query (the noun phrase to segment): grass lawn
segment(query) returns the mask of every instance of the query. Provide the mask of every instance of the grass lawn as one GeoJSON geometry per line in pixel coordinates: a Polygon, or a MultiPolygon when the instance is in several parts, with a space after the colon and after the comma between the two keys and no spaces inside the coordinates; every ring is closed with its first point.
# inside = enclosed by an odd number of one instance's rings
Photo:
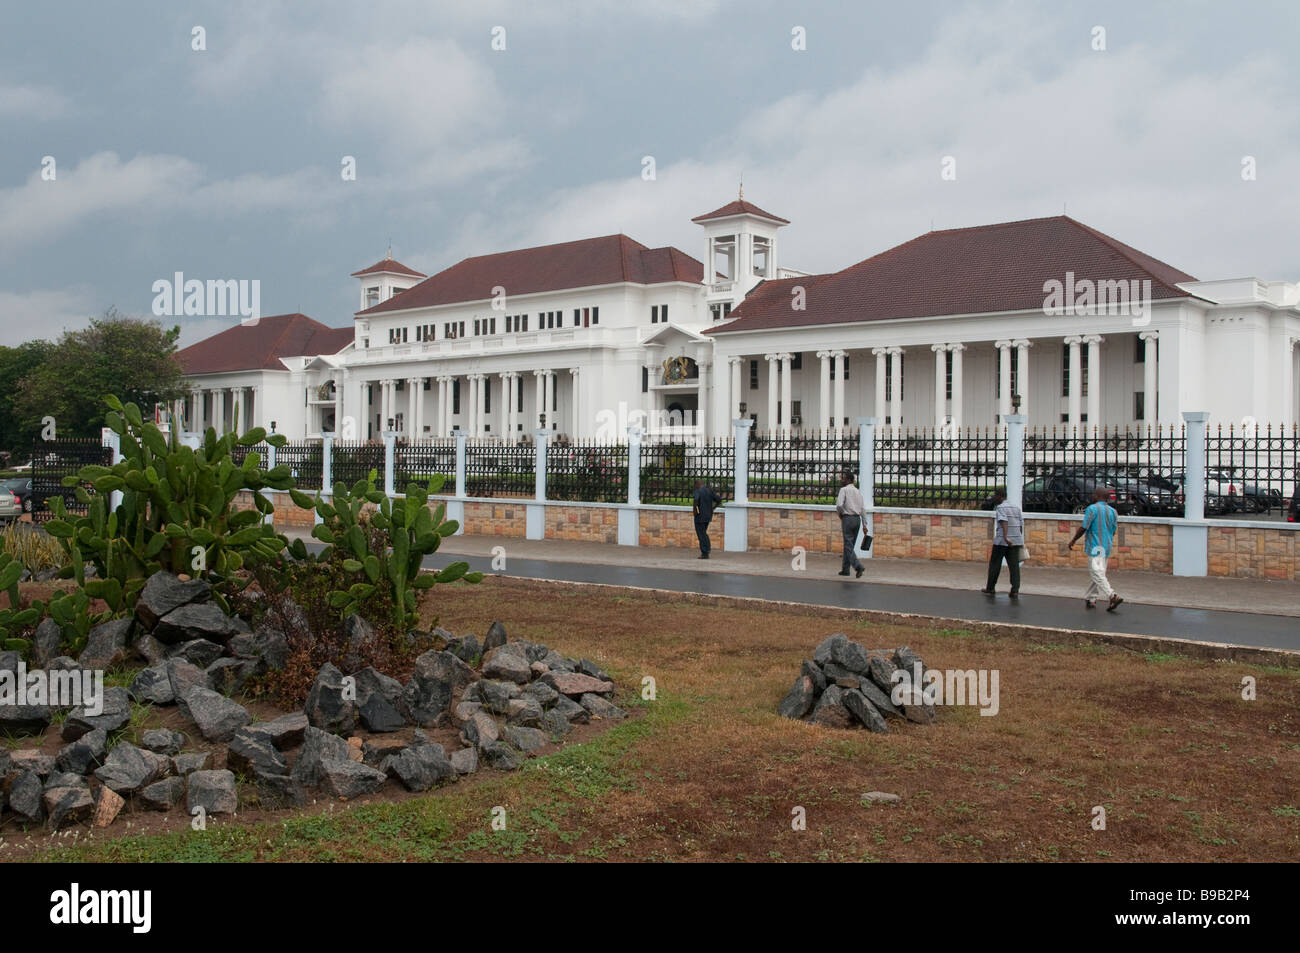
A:
{"type": "Polygon", "coordinates": [[[428,794],[313,807],[257,820],[212,818],[207,831],[191,832],[183,812],[175,812],[175,832],[86,838],[33,836],[35,850],[0,851],[0,856],[58,860],[378,861],[460,859],[734,860],[1246,861],[1295,859],[1300,850],[1300,672],[1088,646],[1076,648],[979,635],[963,630],[873,624],[838,610],[710,603],[694,597],[495,577],[478,586],[439,587],[441,625],[480,634],[500,618],[511,635],[548,643],[568,655],[590,657],[613,675],[632,718],[510,774],[488,772],[428,794]],[[911,644],[933,668],[997,669],[1001,672],[1000,713],[982,718],[976,708],[941,707],[935,725],[891,723],[891,735],[832,730],[781,719],[774,710],[817,642],[837,630],[873,648],[911,644]],[[868,790],[900,794],[898,804],[863,804],[868,790]],[[1257,679],[1257,701],[1241,700],[1241,680],[1257,679]],[[639,699],[645,676],[656,679],[657,700],[639,699]],[[1094,806],[1106,809],[1106,830],[1093,830],[1094,806]],[[492,829],[493,807],[504,808],[505,830],[492,829]],[[806,813],[806,830],[791,829],[796,807],[806,813]]]}

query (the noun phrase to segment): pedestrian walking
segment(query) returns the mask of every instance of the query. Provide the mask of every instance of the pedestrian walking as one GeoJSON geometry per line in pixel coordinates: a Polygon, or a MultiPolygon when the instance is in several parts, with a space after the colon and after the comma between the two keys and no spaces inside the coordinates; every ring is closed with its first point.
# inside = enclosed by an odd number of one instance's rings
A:
{"type": "Polygon", "coordinates": [[[1009,569],[1011,587],[1009,595],[1013,599],[1018,598],[1021,580],[1020,575],[1021,549],[1024,544],[1024,518],[1020,507],[1008,501],[1005,487],[998,487],[994,492],[992,500],[994,507],[994,536],[989,559],[986,585],[981,591],[987,595],[995,595],[1002,563],[1005,559],[1009,569]]]}
{"type": "Polygon", "coordinates": [[[865,569],[856,555],[857,541],[866,512],[865,502],[861,492],[856,486],[851,472],[845,469],[841,474],[841,485],[836,502],[836,511],[840,517],[843,540],[843,549],[842,570],[837,574],[848,577],[851,566],[859,579],[865,569]]]}
{"type": "Polygon", "coordinates": [[[1086,536],[1085,545],[1088,553],[1090,577],[1090,583],[1085,595],[1085,604],[1088,609],[1095,608],[1097,596],[1108,598],[1107,611],[1114,611],[1123,601],[1110,584],[1107,577],[1108,559],[1111,553],[1112,543],[1117,527],[1117,512],[1107,501],[1111,491],[1102,486],[1097,486],[1093,493],[1094,502],[1085,509],[1082,524],[1076,531],[1069,544],[1071,550],[1080,538],[1086,536]]]}
{"type": "Polygon", "coordinates": [[[712,487],[700,480],[696,480],[693,497],[693,508],[694,520],[700,551],[699,559],[708,559],[711,549],[711,542],[707,532],[714,512],[714,508],[722,502],[720,497],[712,487]]]}

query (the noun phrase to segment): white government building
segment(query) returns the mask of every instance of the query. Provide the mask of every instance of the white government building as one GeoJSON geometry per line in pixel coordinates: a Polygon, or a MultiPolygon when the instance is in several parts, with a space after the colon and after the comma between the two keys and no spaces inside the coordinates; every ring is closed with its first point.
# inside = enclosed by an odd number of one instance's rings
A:
{"type": "Polygon", "coordinates": [[[840,429],[859,416],[876,416],[885,427],[993,427],[1017,405],[1032,426],[1131,427],[1179,424],[1184,411],[1208,411],[1211,424],[1294,425],[1300,417],[1300,286],[1250,277],[1204,282],[1065,216],[927,233],[835,273],[807,274],[779,266],[779,230],[790,223],[745,201],[742,197],[693,220],[702,228],[702,262],[673,247],[651,249],[621,234],[468,258],[430,277],[388,258],[358,272],[360,306],[350,328],[330,328],[302,314],[263,317],[228,329],[179,352],[193,394],[179,409],[186,429],[264,425],[297,440],[332,431],[345,440],[377,439],[389,428],[408,440],[444,439],[459,429],[478,439],[530,439],[538,427],[569,438],[624,439],[629,424],[680,439],[728,436],[733,418],[752,417],[759,432],[840,429]]]}

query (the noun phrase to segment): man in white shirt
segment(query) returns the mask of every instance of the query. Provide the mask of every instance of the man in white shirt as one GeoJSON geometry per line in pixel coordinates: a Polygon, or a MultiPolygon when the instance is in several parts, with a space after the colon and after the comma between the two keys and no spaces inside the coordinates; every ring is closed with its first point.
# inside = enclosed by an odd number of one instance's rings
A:
{"type": "Polygon", "coordinates": [[[987,584],[982,591],[987,595],[994,595],[1004,558],[1010,570],[1011,584],[1010,596],[1014,599],[1018,597],[1020,585],[1020,548],[1024,543],[1024,518],[1020,507],[1007,501],[1005,488],[999,487],[994,491],[993,500],[995,507],[994,520],[995,530],[988,568],[987,584]]]}
{"type": "Polygon", "coordinates": [[[851,472],[846,470],[841,473],[841,484],[836,503],[836,510],[840,517],[843,539],[843,551],[842,568],[838,575],[849,576],[850,565],[854,569],[859,579],[865,569],[856,555],[857,540],[866,512],[865,502],[861,492],[856,486],[851,472]]]}

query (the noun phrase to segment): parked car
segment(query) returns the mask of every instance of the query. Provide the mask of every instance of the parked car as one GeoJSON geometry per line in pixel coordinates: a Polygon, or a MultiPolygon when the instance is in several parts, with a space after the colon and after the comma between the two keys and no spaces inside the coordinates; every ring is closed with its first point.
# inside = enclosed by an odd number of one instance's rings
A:
{"type": "MultiPolygon", "coordinates": [[[[1099,482],[1077,474],[1055,473],[1029,482],[1024,487],[1022,509],[1028,512],[1081,513],[1092,503],[1095,490],[1099,482]]],[[[1127,515],[1133,511],[1131,502],[1119,498],[1115,488],[1109,488],[1109,501],[1119,513],[1127,515]]]]}
{"type": "Polygon", "coordinates": [[[0,526],[5,526],[21,517],[23,513],[23,507],[17,496],[12,491],[5,489],[0,489],[0,526]]]}
{"type": "MultiPolygon", "coordinates": [[[[1207,478],[1205,493],[1204,510],[1205,515],[1222,515],[1237,509],[1236,494],[1236,488],[1231,482],[1226,483],[1218,479],[1207,478]]],[[[1176,472],[1169,475],[1168,479],[1177,485],[1180,491],[1185,494],[1185,474],[1181,472],[1176,472]]]]}
{"type": "Polygon", "coordinates": [[[1295,492],[1290,502],[1288,512],[1287,518],[1289,522],[1300,522],[1300,481],[1298,481],[1295,492]]]}
{"type": "Polygon", "coordinates": [[[30,513],[32,508],[31,500],[32,492],[32,478],[17,477],[0,481],[0,489],[8,490],[18,497],[24,512],[30,513]]]}

